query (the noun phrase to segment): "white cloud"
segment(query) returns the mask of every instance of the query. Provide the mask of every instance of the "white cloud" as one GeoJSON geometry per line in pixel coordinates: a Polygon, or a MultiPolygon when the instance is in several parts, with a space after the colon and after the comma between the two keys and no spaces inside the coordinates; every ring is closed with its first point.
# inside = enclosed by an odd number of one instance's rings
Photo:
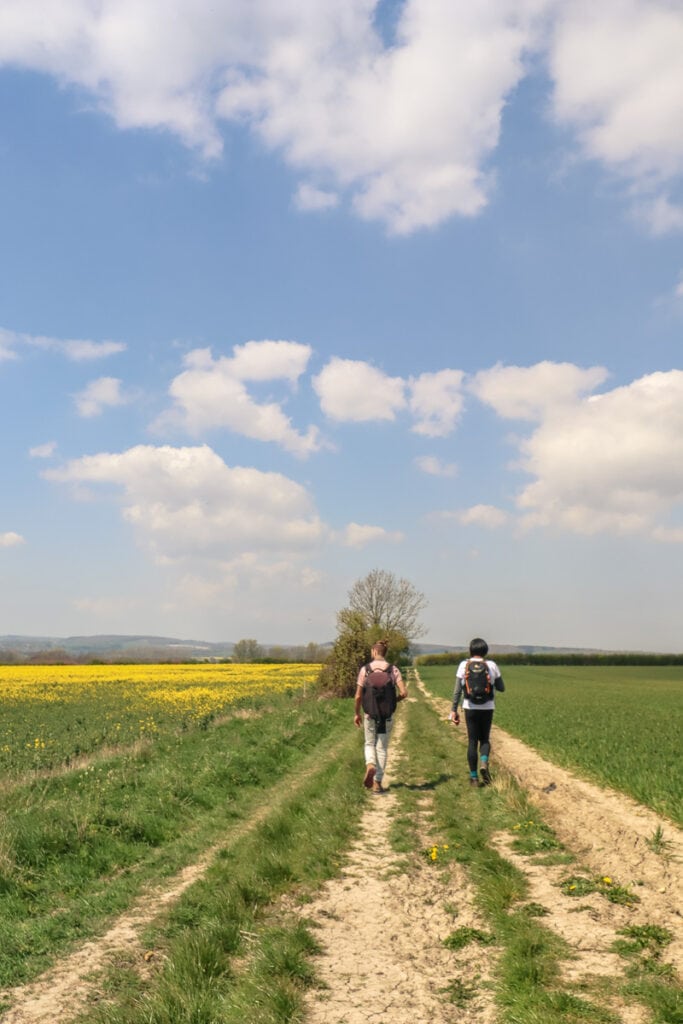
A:
{"type": "MultiPolygon", "coordinates": [[[[0,328],[0,359],[5,358],[17,358],[17,348],[25,346],[56,352],[75,362],[91,361],[111,356],[125,351],[126,347],[124,343],[109,341],[76,340],[62,339],[39,335],[32,335],[0,328]]],[[[2,22],[2,17],[0,13],[0,26],[2,22]]]]}
{"type": "Polygon", "coordinates": [[[462,386],[464,375],[462,371],[446,369],[432,373],[425,373],[410,382],[410,409],[416,421],[412,428],[413,432],[430,437],[443,437],[452,432],[461,413],[463,405],[462,386]]]}
{"type": "Polygon", "coordinates": [[[339,205],[339,197],[336,193],[320,189],[306,183],[302,183],[297,190],[294,201],[297,208],[303,211],[317,212],[334,208],[339,205]]]}
{"type": "Polygon", "coordinates": [[[327,534],[305,489],[282,474],[241,467],[229,467],[209,446],[181,447],[140,445],[118,454],[102,453],[73,460],[61,468],[44,471],[46,479],[61,483],[113,485],[123,489],[123,516],[134,528],[141,541],[163,565],[186,559],[195,562],[229,562],[239,557],[268,558],[279,552],[291,555],[309,554],[327,534]]]}
{"type": "Polygon", "coordinates": [[[241,380],[262,381],[285,379],[291,384],[295,384],[307,367],[312,351],[310,346],[292,341],[278,340],[247,341],[244,345],[234,346],[232,359],[222,361],[230,370],[231,375],[241,380]]]}
{"type": "Polygon", "coordinates": [[[57,444],[54,440],[41,445],[35,446],[29,449],[29,456],[32,458],[49,458],[53,456],[57,448],[57,444]]]}
{"type": "Polygon", "coordinates": [[[674,200],[674,185],[683,168],[683,61],[683,13],[674,0],[570,0],[502,0],[487,4],[461,0],[402,0],[392,42],[384,44],[373,24],[379,0],[225,0],[219,5],[210,0],[111,0],[96,5],[86,0],[5,0],[0,11],[0,63],[32,69],[86,90],[120,128],[167,129],[207,160],[220,157],[224,122],[243,122],[303,177],[295,202],[303,209],[329,208],[345,192],[359,216],[384,222],[391,232],[405,233],[440,224],[450,216],[475,216],[486,206],[495,180],[488,166],[499,141],[504,106],[539,54],[546,60],[553,91],[552,112],[555,120],[575,131],[582,154],[620,176],[654,232],[680,229],[682,209],[674,200]]]}
{"type": "Polygon", "coordinates": [[[352,522],[345,528],[340,537],[342,543],[349,547],[360,548],[372,543],[381,542],[398,543],[404,539],[403,533],[399,531],[388,531],[380,526],[364,525],[352,522]]]}
{"type": "Polygon", "coordinates": [[[121,128],[165,128],[209,159],[222,153],[221,119],[246,121],[268,147],[281,153],[292,167],[348,190],[359,216],[383,221],[394,231],[405,233],[439,223],[453,214],[473,216],[486,204],[491,185],[484,165],[497,144],[504,101],[525,74],[524,58],[537,41],[537,22],[550,0],[501,0],[496,4],[473,4],[468,0],[406,0],[401,10],[394,44],[386,47],[373,27],[375,0],[258,0],[225,2],[168,0],[109,0],[105,5],[79,0],[6,0],[0,12],[0,62],[44,72],[86,89],[121,128]]]}
{"type": "Polygon", "coordinates": [[[683,502],[683,371],[674,370],[647,375],[627,385],[547,412],[547,417],[521,445],[521,467],[534,478],[520,493],[517,503],[527,525],[557,526],[586,535],[605,530],[621,533],[642,532],[671,540],[678,536],[667,529],[666,520],[683,502]]]}
{"type": "Polygon", "coordinates": [[[683,12],[679,4],[663,0],[604,0],[599,4],[576,0],[557,7],[559,13],[550,49],[549,62],[554,84],[554,117],[576,129],[584,154],[622,177],[635,194],[637,206],[656,234],[683,228],[683,208],[670,203],[669,188],[683,170],[683,60],[683,12]],[[644,203],[637,196],[644,194],[653,197],[644,203]]]}
{"type": "Polygon", "coordinates": [[[433,456],[420,456],[415,458],[414,463],[421,471],[429,475],[448,477],[454,477],[457,473],[457,466],[453,463],[445,463],[437,457],[433,456]]]}
{"type": "Polygon", "coordinates": [[[0,547],[11,547],[20,545],[26,542],[23,536],[13,531],[7,531],[9,532],[0,533],[0,547]]]}
{"type": "Polygon", "coordinates": [[[679,280],[676,286],[675,291],[675,295],[677,299],[683,299],[683,270],[680,274],[679,280]]]}
{"type": "Polygon", "coordinates": [[[0,328],[0,362],[14,360],[18,358],[17,354],[15,350],[17,336],[12,332],[0,328]]]}
{"type": "MultiPolygon", "coordinates": [[[[53,344],[45,347],[59,348],[67,358],[75,362],[90,361],[111,356],[125,351],[126,345],[122,343],[109,341],[97,342],[86,340],[68,340],[61,343],[53,344]]],[[[37,339],[33,339],[36,344],[37,339]]]]}
{"type": "Polygon", "coordinates": [[[320,449],[322,443],[317,426],[310,426],[304,434],[296,430],[278,402],[260,403],[254,400],[245,386],[244,381],[258,382],[284,380],[292,387],[304,371],[311,354],[311,347],[294,342],[265,340],[249,342],[233,348],[233,356],[214,359],[209,349],[195,350],[185,357],[186,369],[172,381],[169,391],[174,401],[174,408],[160,417],[153,426],[161,431],[178,424],[196,436],[207,430],[225,428],[256,440],[274,442],[293,454],[304,457],[320,449]]]}
{"type": "Polygon", "coordinates": [[[79,416],[86,418],[91,418],[99,415],[107,408],[117,407],[126,404],[131,400],[121,392],[121,380],[111,377],[102,377],[90,382],[83,391],[73,396],[79,416]]]}
{"type": "Polygon", "coordinates": [[[390,377],[366,362],[343,359],[334,357],[313,380],[313,387],[318,395],[323,412],[331,419],[342,422],[393,421],[398,413],[406,407],[405,383],[400,377],[390,377]]]}
{"type": "Polygon", "coordinates": [[[490,406],[503,418],[527,420],[539,420],[549,413],[568,405],[573,406],[578,396],[593,390],[607,378],[607,371],[602,366],[584,369],[568,363],[556,363],[545,361],[529,367],[497,365],[492,368],[478,372],[470,381],[469,388],[481,401],[490,406]]]}
{"type": "Polygon", "coordinates": [[[485,504],[478,504],[469,508],[456,513],[455,517],[461,525],[471,525],[480,526],[491,529],[499,528],[505,525],[509,519],[509,515],[503,510],[494,506],[485,504]]]}

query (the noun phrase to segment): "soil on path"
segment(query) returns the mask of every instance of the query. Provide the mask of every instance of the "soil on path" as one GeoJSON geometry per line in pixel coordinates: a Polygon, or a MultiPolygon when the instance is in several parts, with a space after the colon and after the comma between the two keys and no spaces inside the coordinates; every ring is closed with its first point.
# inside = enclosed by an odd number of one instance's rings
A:
{"type": "MultiPolygon", "coordinates": [[[[480,983],[476,996],[459,1007],[448,1001],[447,985],[469,980],[458,965],[464,958],[445,949],[442,941],[454,928],[444,876],[422,861],[412,860],[408,872],[390,848],[388,838],[395,798],[390,792],[369,798],[358,845],[351,851],[342,877],[327,884],[317,900],[305,908],[305,916],[313,921],[323,952],[316,963],[327,988],[313,991],[307,1001],[310,1024],[366,1024],[391,1019],[394,1024],[494,1023],[495,1013],[489,990],[480,983]]],[[[514,853],[508,835],[495,837],[501,853],[521,867],[530,883],[530,899],[545,906],[544,923],[565,937],[575,957],[565,962],[565,982],[578,984],[594,974],[623,976],[624,961],[611,952],[611,945],[623,924],[658,924],[674,934],[664,958],[683,974],[683,939],[681,899],[683,892],[683,833],[672,824],[620,794],[601,789],[544,760],[526,745],[493,727],[493,763],[513,775],[541,807],[558,837],[593,876],[609,876],[636,892],[640,901],[631,909],[613,905],[597,894],[575,901],[562,895],[557,883],[563,870],[514,853]],[[650,847],[659,828],[667,846],[659,854],[650,847]]],[[[209,856],[179,875],[165,890],[151,894],[100,938],[88,943],[36,982],[10,993],[14,1005],[2,1018],[3,1024],[55,1024],[73,1019],[96,989],[91,973],[103,970],[117,952],[138,946],[142,927],[176,899],[207,867],[209,856]]],[[[458,894],[457,926],[478,925],[466,879],[460,874],[453,881],[458,894]]],[[[612,1008],[622,1024],[642,1024],[649,1019],[639,1007],[614,1004],[612,1008]]],[[[421,814],[425,848],[439,839],[429,834],[429,799],[426,793],[421,814]]],[[[437,714],[446,718],[450,704],[425,692],[437,714]]],[[[396,727],[389,766],[397,764],[401,731],[396,727]]]]}
{"type": "MultiPolygon", "coordinates": [[[[390,791],[368,797],[368,807],[362,818],[360,838],[350,851],[342,875],[326,884],[318,898],[303,911],[323,951],[316,961],[316,971],[323,987],[308,992],[306,1024],[380,1024],[386,1020],[396,1024],[475,1024],[493,1024],[495,1013],[484,971],[475,990],[461,1007],[449,1002],[448,987],[471,989],[472,974],[462,962],[462,956],[449,950],[442,942],[456,927],[454,917],[447,909],[449,903],[457,902],[457,927],[475,927],[480,923],[473,906],[472,894],[462,871],[456,864],[449,877],[425,860],[414,855],[407,860],[394,852],[388,840],[397,798],[390,791]]],[[[421,802],[419,817],[425,850],[438,838],[429,835],[430,797],[426,792],[421,802]]],[[[399,721],[392,737],[388,770],[384,782],[391,783],[391,767],[398,764],[403,721],[399,721]]]]}
{"type": "MultiPolygon", "coordinates": [[[[611,951],[619,929],[627,926],[654,925],[665,928],[673,937],[664,954],[665,960],[673,965],[680,979],[683,973],[683,832],[674,825],[623,794],[596,786],[545,760],[535,751],[494,725],[492,732],[492,772],[499,766],[515,779],[541,809],[543,817],[586,875],[595,878],[609,877],[613,883],[627,887],[638,899],[631,907],[618,906],[596,893],[578,900],[561,894],[560,880],[578,869],[544,864],[537,858],[519,856],[512,850],[509,837],[497,837],[500,852],[524,871],[531,886],[532,899],[543,905],[549,913],[543,920],[566,939],[576,958],[565,965],[565,977],[577,981],[590,974],[613,974],[623,973],[624,961],[611,951]],[[663,840],[658,853],[654,838],[659,832],[663,840]]],[[[441,717],[447,719],[451,702],[430,695],[418,678],[418,684],[441,717]]],[[[465,767],[465,736],[461,731],[463,771],[465,767]]],[[[641,1020],[623,1011],[621,1021],[641,1020]]]]}

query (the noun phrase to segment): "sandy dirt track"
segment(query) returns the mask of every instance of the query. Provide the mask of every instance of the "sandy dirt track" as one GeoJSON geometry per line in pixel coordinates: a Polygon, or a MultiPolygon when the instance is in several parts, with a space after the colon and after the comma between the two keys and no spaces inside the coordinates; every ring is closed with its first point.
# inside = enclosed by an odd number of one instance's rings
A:
{"type": "MultiPolygon", "coordinates": [[[[361,1024],[391,1020],[393,1024],[494,1023],[496,1010],[485,984],[464,1007],[450,1004],[443,989],[455,979],[468,980],[467,966],[441,942],[455,927],[447,908],[451,894],[442,874],[413,858],[410,869],[400,874],[388,837],[395,800],[390,788],[386,794],[369,796],[358,844],[351,850],[342,875],[325,886],[316,900],[303,908],[302,915],[311,922],[323,950],[316,966],[327,987],[312,991],[306,1000],[310,1024],[361,1024]],[[377,871],[378,851],[383,871],[377,871]]],[[[520,742],[494,727],[492,769],[504,769],[529,791],[564,844],[593,875],[609,875],[638,894],[639,901],[633,909],[615,906],[596,894],[581,900],[581,911],[561,894],[557,884],[563,868],[543,866],[512,851],[509,836],[496,836],[496,847],[527,874],[531,897],[549,910],[544,922],[564,937],[575,954],[565,965],[565,978],[570,985],[596,973],[618,976],[624,971],[624,961],[609,950],[623,923],[658,923],[673,932],[675,940],[666,950],[666,958],[683,975],[683,835],[675,826],[620,794],[605,791],[549,763],[520,742]],[[654,852],[647,843],[659,826],[667,842],[666,856],[654,852]]],[[[10,993],[13,1006],[2,1016],[2,1024],[55,1024],[72,1020],[98,987],[92,973],[103,970],[119,952],[138,948],[142,969],[144,951],[138,939],[143,926],[172,903],[208,866],[210,855],[178,875],[164,890],[150,893],[103,936],[88,943],[35,982],[10,993]]],[[[458,895],[457,926],[480,926],[465,876],[456,864],[453,882],[458,895]]],[[[622,1024],[643,1024],[649,1019],[637,1006],[611,1006],[622,1024]]],[[[421,808],[421,826],[425,847],[440,838],[430,834],[429,795],[425,792],[421,808]]],[[[403,722],[398,723],[392,742],[387,782],[397,768],[403,722]]],[[[437,715],[446,718],[450,702],[427,696],[437,715]]],[[[465,779],[465,745],[454,745],[454,758],[460,758],[465,779]]]]}

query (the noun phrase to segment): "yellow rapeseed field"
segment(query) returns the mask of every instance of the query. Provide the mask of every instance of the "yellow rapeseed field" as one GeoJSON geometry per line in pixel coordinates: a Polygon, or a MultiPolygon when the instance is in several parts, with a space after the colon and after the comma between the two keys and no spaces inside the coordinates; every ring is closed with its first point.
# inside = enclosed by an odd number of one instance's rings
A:
{"type": "Polygon", "coordinates": [[[203,664],[151,664],[51,666],[0,666],[0,770],[13,774],[28,767],[52,766],[70,757],[108,745],[118,745],[138,738],[204,723],[227,711],[231,705],[267,695],[299,690],[312,683],[320,670],[318,665],[292,663],[267,665],[203,664]]]}

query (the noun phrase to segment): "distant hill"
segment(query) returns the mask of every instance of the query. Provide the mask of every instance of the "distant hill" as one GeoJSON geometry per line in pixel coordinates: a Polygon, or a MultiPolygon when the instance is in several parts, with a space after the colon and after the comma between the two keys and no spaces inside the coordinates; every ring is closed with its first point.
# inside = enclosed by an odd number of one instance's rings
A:
{"type": "MultiPolygon", "coordinates": [[[[77,660],[101,659],[106,660],[156,661],[199,659],[213,660],[231,657],[235,645],[233,641],[215,642],[143,634],[121,635],[114,634],[82,635],[64,637],[36,636],[7,634],[0,636],[0,658],[14,653],[21,662],[43,655],[48,662],[52,653],[57,657],[61,654],[77,660]]],[[[589,654],[610,653],[589,648],[575,648],[532,645],[497,645],[493,643],[489,647],[492,656],[517,652],[525,654],[589,654]]],[[[415,654],[435,654],[465,651],[468,644],[454,645],[423,643],[412,646],[415,654]]],[[[322,649],[328,649],[333,645],[329,642],[318,645],[322,649]]],[[[295,648],[301,645],[275,645],[281,648],[295,648]]],[[[263,642],[260,646],[266,649],[274,646],[263,642]]]]}
{"type": "Polygon", "coordinates": [[[13,635],[0,635],[0,650],[13,651],[22,656],[30,656],[39,652],[61,651],[73,656],[111,657],[115,655],[137,657],[149,660],[154,657],[182,658],[186,657],[205,658],[230,657],[234,646],[232,642],[215,643],[150,635],[104,635],[60,637],[13,635]]]}
{"type": "MultiPolygon", "coordinates": [[[[518,653],[527,654],[589,654],[607,653],[597,649],[582,647],[559,647],[535,645],[503,645],[492,643],[489,646],[489,653],[492,657],[498,654],[518,653]]],[[[458,645],[419,644],[413,645],[414,654],[429,654],[450,653],[467,651],[469,642],[458,645]]]]}

